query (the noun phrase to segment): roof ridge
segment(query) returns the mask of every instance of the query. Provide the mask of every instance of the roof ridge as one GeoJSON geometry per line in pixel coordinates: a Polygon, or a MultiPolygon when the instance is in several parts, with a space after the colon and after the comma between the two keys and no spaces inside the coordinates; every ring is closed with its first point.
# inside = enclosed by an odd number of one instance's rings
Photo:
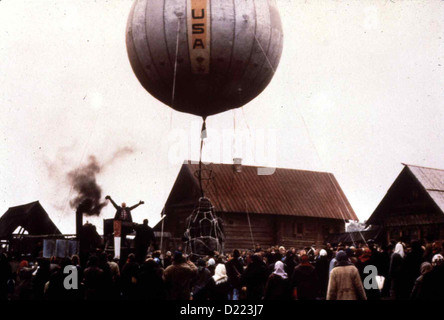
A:
{"type": "MultiPolygon", "coordinates": [[[[331,172],[325,171],[319,171],[303,169],[290,168],[282,167],[259,166],[252,165],[242,164],[242,167],[259,168],[272,168],[282,170],[295,171],[304,172],[317,173],[328,174],[335,175],[331,172]]],[[[231,166],[234,164],[226,163],[213,163],[215,162],[206,163],[202,163],[206,165],[227,166],[231,166]]],[[[189,166],[194,165],[199,165],[198,161],[194,161],[190,160],[191,161],[184,161],[183,165],[189,166]]]]}
{"type": "Polygon", "coordinates": [[[429,167],[424,166],[414,165],[403,163],[401,164],[407,167],[414,167],[427,169],[432,170],[440,171],[444,172],[444,169],[435,168],[429,167]]]}
{"type": "Polygon", "coordinates": [[[37,201],[33,201],[29,203],[16,206],[10,207],[9,206],[8,210],[11,209],[22,207],[28,206],[30,205],[34,205],[40,202],[38,201],[40,200],[35,200],[37,201]]]}

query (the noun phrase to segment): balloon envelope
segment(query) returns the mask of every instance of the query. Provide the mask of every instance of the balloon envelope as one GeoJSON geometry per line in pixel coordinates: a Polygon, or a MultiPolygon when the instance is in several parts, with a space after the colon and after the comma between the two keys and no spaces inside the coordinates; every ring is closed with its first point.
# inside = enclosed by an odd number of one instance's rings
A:
{"type": "Polygon", "coordinates": [[[240,107],[253,99],[263,91],[271,80],[280,60],[283,44],[282,25],[275,1],[270,0],[135,0],[128,19],[126,39],[128,55],[133,69],[142,86],[157,99],[176,110],[205,117],[234,108],[240,107]]]}

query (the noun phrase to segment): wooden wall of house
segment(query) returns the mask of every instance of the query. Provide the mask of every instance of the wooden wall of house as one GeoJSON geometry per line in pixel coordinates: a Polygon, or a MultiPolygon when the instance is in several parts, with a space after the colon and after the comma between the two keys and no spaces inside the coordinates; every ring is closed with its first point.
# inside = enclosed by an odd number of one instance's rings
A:
{"type": "Polygon", "coordinates": [[[327,238],[329,234],[332,234],[345,232],[345,224],[344,220],[306,217],[280,216],[279,219],[279,227],[280,225],[278,243],[286,247],[291,247],[300,248],[313,245],[312,244],[320,245],[325,244],[327,238]]]}
{"type": "MultiPolygon", "coordinates": [[[[250,249],[254,248],[255,244],[260,244],[264,248],[276,245],[282,245],[289,248],[290,247],[300,248],[314,244],[320,245],[324,244],[328,234],[345,232],[345,224],[343,220],[303,217],[270,215],[254,214],[249,214],[250,224],[246,213],[216,213],[223,221],[225,236],[225,251],[228,252],[234,249],[250,249]]],[[[178,246],[183,245],[182,239],[186,226],[186,219],[192,213],[192,208],[176,209],[168,214],[164,224],[164,232],[171,232],[171,237],[163,239],[163,250],[175,250],[178,246]]],[[[155,231],[161,231],[157,227],[155,231]]]]}
{"type": "Polygon", "coordinates": [[[387,244],[390,240],[400,241],[400,240],[408,242],[415,240],[424,240],[424,239],[432,241],[437,240],[444,240],[444,224],[435,223],[435,224],[418,225],[398,226],[389,226],[385,227],[386,237],[387,244]]]}
{"type": "Polygon", "coordinates": [[[320,245],[325,243],[326,236],[331,233],[339,233],[345,231],[345,224],[342,220],[288,216],[267,215],[249,214],[250,224],[248,222],[248,217],[246,213],[224,213],[220,215],[224,222],[224,226],[226,239],[225,246],[225,250],[229,251],[235,248],[240,249],[253,249],[255,244],[260,244],[262,248],[266,248],[276,245],[282,245],[286,247],[291,247],[300,248],[314,244],[320,245]]]}

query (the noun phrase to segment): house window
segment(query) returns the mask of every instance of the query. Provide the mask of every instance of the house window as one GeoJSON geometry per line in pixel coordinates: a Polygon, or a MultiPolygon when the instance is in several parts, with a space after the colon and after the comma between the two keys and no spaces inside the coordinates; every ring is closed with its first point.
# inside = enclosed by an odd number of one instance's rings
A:
{"type": "Polygon", "coordinates": [[[294,233],[297,234],[303,234],[304,229],[303,224],[304,223],[295,223],[294,226],[294,233]]]}

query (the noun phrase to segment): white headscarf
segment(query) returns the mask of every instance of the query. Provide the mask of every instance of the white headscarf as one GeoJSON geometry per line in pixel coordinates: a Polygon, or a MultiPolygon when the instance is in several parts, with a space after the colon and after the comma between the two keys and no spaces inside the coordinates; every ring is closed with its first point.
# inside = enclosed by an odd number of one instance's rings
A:
{"type": "Polygon", "coordinates": [[[218,264],[215,269],[215,275],[213,276],[214,282],[215,280],[216,285],[226,282],[228,279],[226,272],[226,268],[224,264],[218,264]]]}
{"type": "Polygon", "coordinates": [[[400,242],[396,244],[394,252],[395,253],[399,254],[403,259],[405,257],[404,248],[403,246],[400,242]]]}
{"type": "Polygon", "coordinates": [[[287,273],[284,270],[284,266],[283,262],[279,261],[278,260],[275,264],[274,269],[276,270],[273,273],[283,278],[283,279],[287,279],[288,277],[287,273]]]}
{"type": "Polygon", "coordinates": [[[321,249],[319,253],[319,256],[327,256],[327,251],[325,249],[321,249]]]}
{"type": "Polygon", "coordinates": [[[215,265],[215,260],[212,258],[211,257],[208,261],[208,266],[212,266],[215,265]]]}
{"type": "Polygon", "coordinates": [[[435,254],[432,259],[432,264],[435,265],[439,262],[437,261],[444,260],[444,257],[440,254],[435,254]]]}

